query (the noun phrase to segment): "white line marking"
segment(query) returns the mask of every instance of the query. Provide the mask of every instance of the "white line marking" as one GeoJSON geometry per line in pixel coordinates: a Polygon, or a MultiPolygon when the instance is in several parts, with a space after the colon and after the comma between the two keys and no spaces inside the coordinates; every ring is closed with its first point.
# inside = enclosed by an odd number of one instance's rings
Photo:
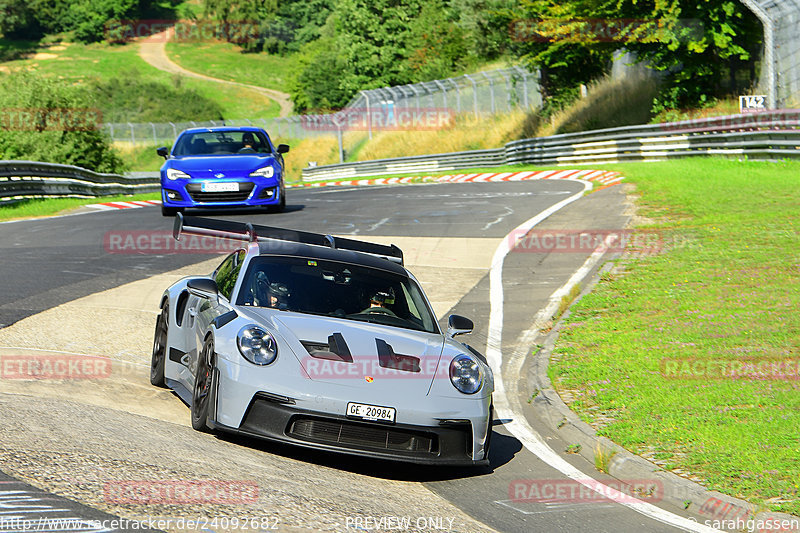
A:
{"type": "MultiPolygon", "coordinates": [[[[526,448],[543,461],[569,478],[617,503],[660,522],[688,531],[704,533],[715,533],[720,531],[662,509],[652,504],[621,494],[614,496],[612,489],[590,478],[552,450],[528,423],[517,404],[516,396],[511,396],[512,402],[506,395],[502,372],[502,351],[503,304],[504,300],[502,274],[504,259],[513,247],[509,244],[513,235],[514,244],[536,225],[564,207],[582,197],[584,193],[593,186],[590,182],[566,178],[583,184],[585,189],[557,203],[521,224],[506,236],[498,246],[493,257],[490,272],[490,316],[486,355],[495,376],[494,406],[498,417],[512,419],[504,425],[526,448]]],[[[572,276],[568,282],[554,293],[551,299],[560,291],[564,290],[582,271],[584,277],[598,259],[592,254],[585,264],[572,276]]],[[[519,373],[512,373],[512,379],[518,379],[519,373]]],[[[516,390],[515,383],[510,389],[516,390]]]]}

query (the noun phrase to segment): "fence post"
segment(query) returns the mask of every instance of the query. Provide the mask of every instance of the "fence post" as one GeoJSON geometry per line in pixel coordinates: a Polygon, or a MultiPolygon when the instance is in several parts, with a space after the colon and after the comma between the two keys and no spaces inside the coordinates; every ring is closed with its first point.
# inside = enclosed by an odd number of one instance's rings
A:
{"type": "Polygon", "coordinates": [[[511,86],[510,81],[505,72],[500,71],[499,73],[504,79],[506,84],[507,102],[508,111],[512,110],[511,100],[512,102],[511,93],[511,86]]]}
{"type": "Polygon", "coordinates": [[[156,128],[154,123],[150,123],[152,128],[154,145],[155,144],[158,144],[157,136],[156,132],[156,128]]]}
{"type": "Polygon", "coordinates": [[[529,108],[528,90],[527,79],[528,72],[520,67],[515,65],[514,69],[522,76],[523,86],[523,104],[526,110],[529,108]]]}
{"type": "Polygon", "coordinates": [[[457,114],[461,114],[461,101],[460,88],[458,84],[453,78],[449,78],[448,81],[454,86],[456,90],[457,110],[457,114]]]}
{"type": "Polygon", "coordinates": [[[434,80],[434,83],[442,90],[443,96],[443,105],[445,109],[448,107],[447,96],[447,90],[445,86],[438,80],[434,80]]]}
{"type": "Polygon", "coordinates": [[[339,162],[344,164],[343,136],[341,126],[340,124],[337,124],[337,134],[339,150],[339,162]]]}
{"type": "Polygon", "coordinates": [[[495,102],[494,83],[492,79],[488,75],[486,72],[483,72],[484,77],[489,81],[490,89],[491,114],[494,115],[495,113],[495,102]]]}
{"type": "Polygon", "coordinates": [[[177,136],[177,130],[175,124],[171,122],[168,123],[172,126],[173,134],[173,138],[174,140],[177,136]]]}
{"type": "Polygon", "coordinates": [[[128,124],[129,128],[130,126],[131,140],[132,146],[135,147],[136,143],[134,131],[134,126],[129,121],[128,124]]]}
{"type": "Polygon", "coordinates": [[[464,76],[471,82],[473,89],[474,116],[477,120],[479,116],[478,111],[477,86],[475,80],[470,76],[465,74],[464,76]]]}
{"type": "Polygon", "coordinates": [[[369,94],[365,91],[361,91],[361,93],[364,97],[366,101],[367,122],[368,128],[368,139],[372,139],[373,135],[372,135],[371,112],[371,108],[369,94]]]}

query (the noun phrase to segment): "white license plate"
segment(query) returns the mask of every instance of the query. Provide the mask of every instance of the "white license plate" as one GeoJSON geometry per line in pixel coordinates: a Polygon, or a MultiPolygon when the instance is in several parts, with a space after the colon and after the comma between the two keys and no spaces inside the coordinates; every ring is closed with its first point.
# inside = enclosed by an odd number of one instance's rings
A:
{"type": "Polygon", "coordinates": [[[347,404],[347,416],[360,418],[364,420],[394,422],[396,414],[396,409],[392,407],[385,407],[351,402],[347,404]]]}
{"type": "Polygon", "coordinates": [[[201,185],[201,192],[239,192],[239,182],[203,182],[201,185]]]}

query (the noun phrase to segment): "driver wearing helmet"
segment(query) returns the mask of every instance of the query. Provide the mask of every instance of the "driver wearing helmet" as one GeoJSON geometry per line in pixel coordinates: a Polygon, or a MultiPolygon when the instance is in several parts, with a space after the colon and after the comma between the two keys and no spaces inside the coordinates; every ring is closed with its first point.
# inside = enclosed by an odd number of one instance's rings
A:
{"type": "Polygon", "coordinates": [[[370,299],[370,306],[361,313],[379,313],[396,316],[394,312],[386,306],[395,304],[395,299],[394,290],[390,287],[388,290],[376,292],[370,299]]]}
{"type": "Polygon", "coordinates": [[[291,295],[291,293],[286,285],[278,282],[270,282],[266,274],[262,270],[256,274],[255,283],[255,300],[254,304],[261,307],[267,307],[284,310],[288,308],[288,299],[291,295]]]}

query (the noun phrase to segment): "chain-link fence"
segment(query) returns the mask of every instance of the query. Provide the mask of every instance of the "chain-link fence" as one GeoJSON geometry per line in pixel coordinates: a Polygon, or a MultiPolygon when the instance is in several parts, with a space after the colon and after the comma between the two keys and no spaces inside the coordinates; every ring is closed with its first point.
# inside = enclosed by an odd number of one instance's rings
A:
{"type": "Polygon", "coordinates": [[[798,29],[800,25],[800,0],[739,0],[752,11],[762,24],[764,33],[764,52],[761,63],[761,72],[760,89],[766,93],[768,108],[783,109],[800,107],[800,39],[798,39],[798,29]]]}
{"type": "Polygon", "coordinates": [[[774,22],[774,55],[776,78],[776,108],[795,108],[800,107],[800,39],[797,35],[800,31],[800,0],[769,0],[759,2],[774,22]]]}
{"type": "Polygon", "coordinates": [[[180,132],[187,128],[230,126],[253,126],[265,128],[276,139],[284,138],[299,139],[332,133],[305,129],[302,116],[266,119],[231,119],[211,121],[199,121],[156,123],[102,123],[102,128],[114,142],[135,145],[146,145],[171,144],[180,132]]]}
{"type": "Polygon", "coordinates": [[[106,123],[102,126],[114,142],[134,145],[170,144],[183,129],[194,127],[239,126],[249,125],[263,127],[276,139],[302,139],[324,135],[338,135],[351,131],[362,131],[371,136],[374,130],[429,129],[438,127],[458,116],[469,115],[477,118],[521,109],[538,108],[542,102],[538,84],[534,74],[520,67],[513,67],[428,82],[360,91],[344,109],[336,113],[321,115],[300,115],[281,118],[266,119],[151,123],[106,123]]]}

